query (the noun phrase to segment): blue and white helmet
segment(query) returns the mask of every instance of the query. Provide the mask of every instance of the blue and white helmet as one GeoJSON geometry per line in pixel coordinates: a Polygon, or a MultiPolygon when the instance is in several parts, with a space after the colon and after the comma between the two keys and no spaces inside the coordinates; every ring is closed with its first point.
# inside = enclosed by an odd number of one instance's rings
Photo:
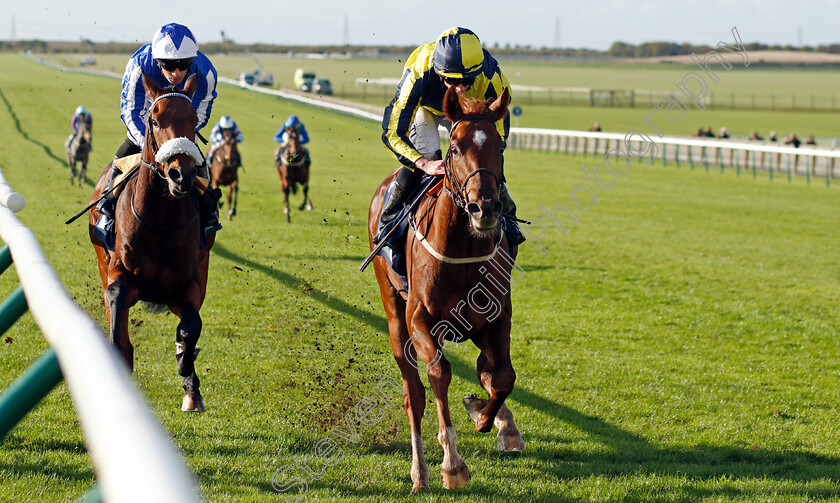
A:
{"type": "Polygon", "coordinates": [[[74,115],[87,115],[88,112],[84,106],[80,105],[81,106],[78,106],[74,113],[74,115]]]}
{"type": "Polygon", "coordinates": [[[296,115],[291,115],[286,121],[284,124],[284,128],[293,128],[297,126],[300,122],[296,115]]]}
{"type": "Polygon", "coordinates": [[[151,44],[153,58],[157,59],[172,60],[177,60],[193,58],[197,56],[199,46],[192,32],[185,26],[175,23],[169,23],[157,30],[153,37],[151,44]]]}
{"type": "Polygon", "coordinates": [[[234,122],[230,116],[224,116],[220,118],[219,124],[220,128],[225,129],[229,129],[233,127],[234,123],[234,122]]]}

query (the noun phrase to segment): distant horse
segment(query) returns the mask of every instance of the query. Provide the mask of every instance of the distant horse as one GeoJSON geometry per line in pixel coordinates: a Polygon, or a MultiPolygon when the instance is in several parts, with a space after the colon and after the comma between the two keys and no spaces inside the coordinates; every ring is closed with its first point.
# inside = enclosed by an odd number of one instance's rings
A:
{"type": "MultiPolygon", "coordinates": [[[[238,195],[238,175],[237,171],[241,164],[241,158],[237,146],[236,136],[232,130],[223,130],[223,139],[220,145],[216,150],[211,161],[211,168],[212,186],[217,189],[220,185],[229,187],[227,198],[229,220],[236,215],[236,211],[238,195]]],[[[221,200],[218,206],[222,206],[221,200]]]]}
{"type": "Polygon", "coordinates": [[[65,150],[69,169],[69,174],[70,184],[74,185],[74,179],[77,178],[80,186],[87,181],[86,174],[86,167],[91,147],[91,140],[92,134],[87,124],[83,119],[78,122],[78,131],[68,139],[65,150]],[[81,163],[80,169],[76,172],[76,163],[81,163]]]}
{"type": "MultiPolygon", "coordinates": [[[[499,198],[504,143],[494,124],[506,115],[509,95],[506,89],[496,101],[461,100],[451,88],[444,97],[444,114],[453,123],[442,191],[420,203],[413,215],[406,240],[407,293],[402,291],[402,282],[379,255],[373,263],[388,321],[392,349],[403,378],[405,393],[404,405],[411,429],[413,493],[427,489],[429,474],[422,449],[421,422],[425,405],[425,392],[417,370],[425,369],[436,400],[439,425],[437,440],[442,445],[441,484],[448,489],[463,487],[470,482],[469,470],[456,448],[456,433],[451,424],[447,392],[451,379],[451,366],[441,351],[469,337],[481,351],[477,361],[478,380],[489,395],[489,400],[466,396],[464,403],[478,431],[489,432],[495,424],[498,429],[498,448],[504,451],[521,451],[525,445],[504,400],[512,391],[516,376],[510,360],[510,334],[511,324],[510,275],[517,250],[508,255],[508,242],[501,226],[502,203],[499,198]]],[[[394,172],[379,186],[370,205],[369,230],[371,248],[379,219],[385,189],[394,177],[394,172]]]]}
{"type": "MultiPolygon", "coordinates": [[[[142,82],[151,101],[141,165],[135,176],[129,180],[117,202],[114,224],[115,238],[114,248],[112,252],[94,235],[93,228],[100,215],[94,208],[89,211],[90,236],[98,258],[98,265],[103,287],[105,305],[110,325],[109,338],[121,353],[128,367],[133,370],[133,348],[129,336],[129,309],[139,301],[165,305],[180,319],[176,333],[176,356],[185,394],[182,403],[182,411],[205,411],[194,366],[196,347],[202,326],[199,310],[205,298],[210,251],[215,235],[208,236],[205,248],[200,247],[201,228],[198,207],[195,197],[196,164],[202,162],[202,155],[195,143],[197,116],[190,100],[198,85],[194,75],[188,79],[182,92],[173,87],[161,88],[144,73],[142,82]]],[[[92,201],[98,198],[106,185],[108,168],[96,183],[92,201]]]]}
{"type": "Polygon", "coordinates": [[[287,222],[290,222],[289,192],[296,193],[298,184],[302,185],[303,200],[298,209],[312,210],[313,207],[308,195],[310,158],[307,151],[300,142],[298,132],[291,128],[286,128],[288,139],[285,145],[276,154],[275,165],[279,175],[284,196],[284,212],[287,222]]]}

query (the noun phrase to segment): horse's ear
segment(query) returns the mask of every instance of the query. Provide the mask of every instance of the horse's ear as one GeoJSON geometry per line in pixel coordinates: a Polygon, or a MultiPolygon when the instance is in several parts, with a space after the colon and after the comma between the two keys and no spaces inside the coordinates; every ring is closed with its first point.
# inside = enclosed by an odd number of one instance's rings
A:
{"type": "Polygon", "coordinates": [[[449,87],[446,92],[443,101],[443,111],[446,118],[450,120],[453,124],[462,118],[464,114],[460,101],[460,98],[454,88],[455,87],[449,87]]]}
{"type": "Polygon", "coordinates": [[[505,88],[501,96],[500,96],[488,106],[489,117],[495,122],[504,118],[507,113],[510,100],[510,94],[508,88],[505,88]]]}
{"type": "Polygon", "coordinates": [[[154,101],[156,97],[162,93],[162,88],[155,83],[145,72],[142,72],[142,79],[143,85],[147,95],[154,101]]]}
{"type": "Polygon", "coordinates": [[[192,98],[197,88],[197,79],[195,74],[192,74],[187,80],[184,88],[184,92],[191,98],[192,98]]]}

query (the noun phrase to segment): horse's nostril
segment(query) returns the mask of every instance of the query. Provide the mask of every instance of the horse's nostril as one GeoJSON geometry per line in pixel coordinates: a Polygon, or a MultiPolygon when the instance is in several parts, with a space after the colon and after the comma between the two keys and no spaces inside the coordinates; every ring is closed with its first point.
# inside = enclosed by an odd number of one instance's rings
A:
{"type": "Polygon", "coordinates": [[[497,200],[493,202],[491,211],[494,216],[497,216],[501,214],[503,210],[503,205],[501,201],[497,200]]]}
{"type": "Polygon", "coordinates": [[[467,212],[473,215],[477,215],[481,213],[481,209],[479,205],[474,202],[472,202],[467,204],[466,208],[467,212]]]}
{"type": "Polygon", "coordinates": [[[169,174],[168,175],[169,178],[172,182],[177,183],[181,181],[182,175],[180,171],[178,170],[170,170],[169,174]]]}

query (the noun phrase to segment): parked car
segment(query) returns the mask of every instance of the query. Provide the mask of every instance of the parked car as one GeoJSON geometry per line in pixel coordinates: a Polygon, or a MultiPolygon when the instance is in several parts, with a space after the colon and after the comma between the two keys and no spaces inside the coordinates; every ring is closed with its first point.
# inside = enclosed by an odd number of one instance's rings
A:
{"type": "Polygon", "coordinates": [[[326,95],[333,95],[333,90],[331,84],[329,80],[324,78],[315,78],[312,83],[312,92],[314,93],[326,95]]]}
{"type": "Polygon", "coordinates": [[[299,68],[295,71],[293,82],[295,87],[303,91],[307,92],[311,92],[312,88],[312,81],[316,79],[316,73],[299,68]]]}

